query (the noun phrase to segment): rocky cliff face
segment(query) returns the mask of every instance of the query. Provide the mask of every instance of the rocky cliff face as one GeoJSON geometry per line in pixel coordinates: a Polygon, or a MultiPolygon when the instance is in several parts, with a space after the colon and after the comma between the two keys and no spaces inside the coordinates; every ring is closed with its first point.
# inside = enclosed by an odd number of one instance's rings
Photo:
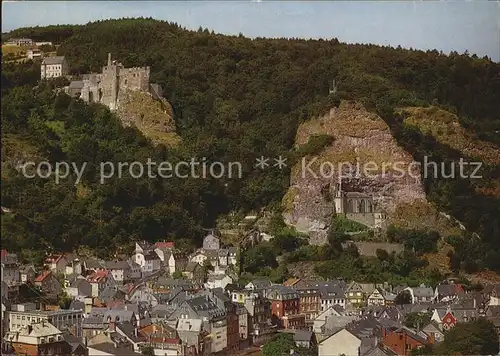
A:
{"type": "Polygon", "coordinates": [[[296,148],[306,144],[313,135],[331,135],[334,140],[315,156],[308,156],[299,161],[292,169],[290,188],[283,200],[285,222],[310,235],[311,243],[320,244],[326,242],[327,229],[335,211],[333,196],[340,180],[342,191],[364,193],[373,197],[377,209],[386,213],[389,221],[394,218],[401,222],[405,220],[401,215],[401,211],[411,210],[411,206],[425,207],[429,224],[434,224],[439,215],[427,202],[420,176],[420,169],[413,161],[411,155],[401,148],[393,137],[387,124],[378,116],[368,111],[358,103],[342,101],[338,108],[332,108],[326,115],[306,121],[299,127],[296,138],[296,148]]]}
{"type": "Polygon", "coordinates": [[[179,144],[180,138],[175,132],[175,123],[173,117],[173,111],[171,106],[165,99],[159,100],[155,100],[152,95],[146,92],[127,90],[119,98],[119,104],[117,112],[118,115],[125,126],[135,126],[147,137],[151,139],[154,143],[161,144],[168,146],[179,144]]]}

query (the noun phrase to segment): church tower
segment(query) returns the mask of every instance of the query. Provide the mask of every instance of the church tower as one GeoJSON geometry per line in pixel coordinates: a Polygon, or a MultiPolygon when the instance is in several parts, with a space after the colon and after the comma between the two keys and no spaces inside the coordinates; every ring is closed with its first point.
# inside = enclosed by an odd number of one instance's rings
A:
{"type": "Polygon", "coordinates": [[[342,181],[340,176],[339,180],[335,187],[334,199],[335,209],[336,214],[343,214],[344,212],[344,195],[342,191],[342,181]]]}

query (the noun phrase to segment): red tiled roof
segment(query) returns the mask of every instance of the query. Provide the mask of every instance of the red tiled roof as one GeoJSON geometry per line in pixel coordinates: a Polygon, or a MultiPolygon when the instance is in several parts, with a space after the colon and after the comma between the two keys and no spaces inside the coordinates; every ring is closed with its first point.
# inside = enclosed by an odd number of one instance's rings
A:
{"type": "Polygon", "coordinates": [[[158,248],[173,248],[175,247],[175,243],[171,241],[165,241],[161,242],[156,242],[155,245],[158,248]]]}
{"type": "Polygon", "coordinates": [[[47,278],[51,273],[51,271],[45,271],[40,274],[40,275],[35,278],[35,282],[41,282],[47,278]]]}
{"type": "Polygon", "coordinates": [[[60,261],[63,256],[62,254],[55,254],[57,255],[52,255],[46,259],[46,262],[49,263],[56,263],[60,261]]]}
{"type": "Polygon", "coordinates": [[[87,277],[87,281],[91,282],[92,283],[100,283],[104,278],[108,276],[109,272],[109,270],[100,270],[98,271],[97,271],[87,277]]]}

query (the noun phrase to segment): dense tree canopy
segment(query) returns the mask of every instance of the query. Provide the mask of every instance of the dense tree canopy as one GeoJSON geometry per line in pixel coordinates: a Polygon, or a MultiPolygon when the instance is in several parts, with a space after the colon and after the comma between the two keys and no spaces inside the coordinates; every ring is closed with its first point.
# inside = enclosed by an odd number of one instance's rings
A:
{"type": "Polygon", "coordinates": [[[457,324],[453,329],[446,333],[444,341],[435,348],[434,354],[441,355],[497,355],[499,351],[499,339],[496,331],[494,325],[490,322],[483,318],[470,322],[457,324]]]}
{"type": "MultiPolygon", "coordinates": [[[[449,161],[461,156],[458,152],[403,124],[402,117],[393,111],[398,107],[435,104],[457,113],[463,125],[479,138],[500,144],[500,118],[500,64],[455,52],[448,56],[436,51],[419,51],[371,45],[347,45],[336,40],[262,39],[217,35],[206,30],[188,31],[175,24],[149,19],[122,19],[96,22],[81,26],[55,26],[19,29],[9,35],[59,43],[58,54],[67,56],[73,75],[100,70],[110,52],[126,66],[151,66],[151,81],[160,84],[174,109],[176,125],[184,143],[176,149],[154,146],[135,129],[122,127],[116,117],[103,107],[83,104],[62,94],[56,95],[49,84],[37,85],[39,70],[33,62],[2,67],[2,144],[11,163],[19,158],[14,152],[30,152],[50,161],[89,162],[83,179],[77,186],[73,177],[57,185],[51,180],[21,178],[13,169],[2,174],[2,204],[12,209],[12,215],[2,215],[2,238],[7,249],[40,250],[48,248],[71,251],[82,244],[108,255],[139,237],[152,241],[168,237],[198,241],[202,227],[211,227],[218,215],[232,211],[244,211],[278,205],[289,184],[289,170],[253,170],[256,157],[294,156],[316,152],[335,139],[328,136],[316,136],[297,152],[293,145],[298,124],[343,99],[356,99],[386,120],[400,143],[420,161],[425,154],[437,161],[449,161]],[[100,184],[96,172],[101,161],[182,160],[193,156],[206,157],[208,161],[242,162],[243,179],[138,179],[127,177],[100,184]],[[329,95],[329,85],[334,77],[338,85],[337,95],[329,95]]],[[[482,194],[477,186],[500,178],[500,167],[487,166],[481,181],[425,178],[425,187],[429,198],[442,210],[452,214],[483,239],[474,246],[477,259],[469,269],[488,267],[499,271],[500,205],[498,196],[482,194]]],[[[416,247],[423,241],[425,252],[433,249],[436,236],[414,232],[409,243],[416,247]]],[[[273,263],[268,255],[256,251],[247,268],[251,270],[258,263],[273,263]]],[[[414,262],[392,257],[395,268],[411,269],[414,262]]],[[[357,256],[344,254],[348,265],[357,271],[357,256]]],[[[456,264],[463,267],[466,255],[458,250],[455,256],[456,264]]],[[[390,262],[379,260],[374,268],[390,262]]],[[[286,250],[296,247],[283,245],[286,250]]]]}

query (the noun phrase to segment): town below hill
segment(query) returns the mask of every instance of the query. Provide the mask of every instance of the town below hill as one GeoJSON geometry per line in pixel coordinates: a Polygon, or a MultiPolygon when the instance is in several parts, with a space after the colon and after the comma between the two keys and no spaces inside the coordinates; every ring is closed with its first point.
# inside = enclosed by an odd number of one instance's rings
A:
{"type": "Polygon", "coordinates": [[[20,264],[16,254],[2,250],[2,348],[5,354],[25,352],[29,354],[60,352],[77,355],[109,354],[184,355],[248,355],[256,352],[265,356],[276,356],[284,353],[296,355],[351,355],[480,354],[495,354],[499,351],[500,311],[500,284],[470,287],[457,279],[442,280],[436,285],[392,285],[388,283],[364,283],[356,280],[290,278],[278,284],[262,277],[246,280],[238,278],[240,248],[222,248],[219,238],[212,233],[204,238],[202,247],[187,255],[172,242],[137,242],[132,255],[107,261],[79,254],[55,254],[48,256],[42,268],[20,264]]]}

